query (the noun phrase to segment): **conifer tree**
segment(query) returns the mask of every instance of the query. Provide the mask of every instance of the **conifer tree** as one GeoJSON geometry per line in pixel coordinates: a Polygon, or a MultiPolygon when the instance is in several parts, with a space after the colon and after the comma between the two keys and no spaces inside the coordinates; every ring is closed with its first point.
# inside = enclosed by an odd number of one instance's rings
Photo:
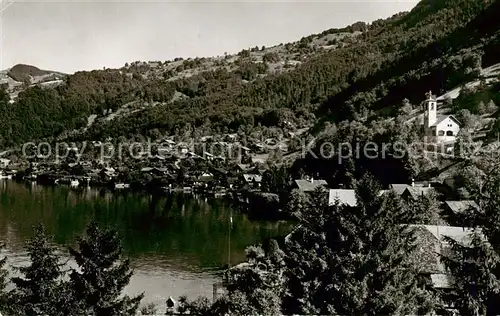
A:
{"type": "Polygon", "coordinates": [[[462,315],[498,315],[500,311],[498,302],[500,298],[500,281],[497,276],[499,271],[500,256],[498,254],[479,232],[476,231],[470,234],[471,240],[470,244],[466,244],[448,237],[444,237],[445,241],[450,245],[450,249],[449,253],[441,258],[452,277],[452,295],[449,299],[453,304],[455,309],[462,315]]]}
{"type": "Polygon", "coordinates": [[[405,204],[405,217],[411,217],[410,221],[405,221],[404,223],[410,224],[438,225],[440,221],[440,207],[439,202],[437,199],[437,194],[432,191],[425,195],[418,196],[416,200],[405,204]]]}
{"type": "Polygon", "coordinates": [[[470,214],[469,225],[481,229],[481,231],[476,230],[470,236],[470,242],[459,241],[444,237],[450,246],[450,251],[442,256],[442,260],[451,275],[453,291],[450,299],[461,314],[476,315],[500,315],[500,209],[497,205],[500,205],[500,172],[498,166],[498,161],[486,162],[480,178],[475,181],[474,188],[470,188],[480,205],[480,209],[470,214]]]}
{"type": "Polygon", "coordinates": [[[64,273],[62,270],[62,265],[50,238],[46,234],[43,224],[39,224],[35,229],[35,236],[27,243],[27,249],[30,259],[30,266],[18,268],[23,277],[16,277],[12,278],[15,288],[9,295],[12,305],[9,313],[28,315],[66,315],[66,308],[67,298],[64,290],[65,286],[61,279],[64,273]]]}
{"type": "Polygon", "coordinates": [[[263,247],[249,247],[247,250],[248,265],[238,267],[228,272],[226,279],[226,288],[228,292],[227,296],[229,300],[228,309],[233,315],[281,315],[281,299],[285,290],[283,273],[284,271],[284,252],[279,247],[276,241],[272,240],[263,247]]]}
{"type": "Polygon", "coordinates": [[[401,210],[393,209],[394,203],[387,203],[379,194],[380,187],[371,176],[365,176],[356,187],[358,207],[348,207],[340,203],[330,206],[311,207],[310,213],[301,220],[301,228],[294,233],[286,248],[290,295],[285,299],[284,306],[285,312],[303,314],[317,313],[322,314],[362,314],[367,315],[423,313],[433,310],[435,303],[423,279],[419,275],[418,267],[410,260],[414,242],[413,235],[399,226],[397,214],[402,214],[401,210]]]}
{"type": "Polygon", "coordinates": [[[78,265],[80,271],[73,270],[70,275],[72,285],[72,289],[78,305],[79,312],[86,315],[102,316],[107,315],[135,315],[144,294],[134,297],[122,296],[123,290],[130,280],[132,273],[129,260],[122,257],[122,250],[118,233],[110,229],[104,230],[100,229],[94,221],[88,227],[86,231],[86,236],[78,239],[78,249],[70,249],[70,253],[73,257],[78,265]]]}
{"type": "MultiPolygon", "coordinates": [[[[5,257],[0,260],[0,313],[4,313],[8,311],[8,296],[6,292],[6,288],[8,281],[8,273],[5,269],[6,261],[6,257],[5,257]]],[[[4,245],[0,245],[0,249],[2,249],[4,245]]]]}
{"type": "Polygon", "coordinates": [[[305,201],[305,206],[298,214],[300,223],[286,239],[282,250],[265,252],[258,248],[252,248],[249,254],[249,264],[236,270],[226,286],[229,294],[211,304],[206,298],[190,303],[183,299],[183,310],[202,315],[241,314],[257,315],[262,314],[392,315],[424,314],[435,310],[439,302],[430,288],[427,280],[420,276],[420,270],[413,257],[415,246],[413,231],[400,225],[400,218],[404,211],[398,201],[380,196],[378,183],[370,176],[366,176],[356,185],[357,207],[347,206],[339,201],[330,206],[325,191],[317,190],[305,201]],[[269,287],[269,282],[263,282],[261,264],[266,266],[275,287],[269,287]]]}
{"type": "Polygon", "coordinates": [[[488,103],[487,108],[488,113],[495,113],[498,109],[498,108],[494,101],[492,100],[491,99],[488,103]]]}

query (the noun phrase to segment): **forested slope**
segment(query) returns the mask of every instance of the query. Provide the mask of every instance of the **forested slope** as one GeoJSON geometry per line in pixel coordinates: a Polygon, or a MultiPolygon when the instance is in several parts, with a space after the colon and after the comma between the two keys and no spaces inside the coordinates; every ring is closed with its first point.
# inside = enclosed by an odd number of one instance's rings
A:
{"type": "MultiPolygon", "coordinates": [[[[243,51],[237,58],[238,69],[223,68],[202,69],[192,75],[174,80],[166,72],[163,77],[148,77],[139,71],[126,73],[125,69],[82,72],[66,77],[65,84],[55,88],[34,87],[22,92],[14,103],[1,102],[0,120],[4,128],[0,133],[0,147],[10,146],[32,139],[57,136],[63,132],[84,127],[90,114],[101,114],[109,109],[115,110],[131,101],[149,102],[157,105],[108,122],[100,121],[79,138],[99,139],[104,137],[133,136],[139,134],[147,136],[154,130],[170,133],[184,129],[204,126],[216,131],[250,129],[258,124],[272,126],[284,119],[294,122],[316,122],[320,118],[331,121],[357,118],[376,113],[381,109],[389,109],[388,114],[406,98],[415,103],[430,89],[436,92],[461,84],[477,76],[480,67],[498,62],[498,22],[495,17],[499,7],[499,1],[469,0],[424,1],[410,12],[396,15],[388,19],[376,21],[369,25],[359,24],[349,30],[358,32],[356,36],[348,37],[333,49],[318,49],[312,52],[308,45],[312,38],[303,38],[295,47],[295,52],[304,49],[301,62],[287,72],[271,72],[269,63],[257,62],[250,51],[243,51]],[[176,91],[189,97],[184,99],[172,100],[176,91]]],[[[197,62],[183,62],[187,65],[197,62]]]]}

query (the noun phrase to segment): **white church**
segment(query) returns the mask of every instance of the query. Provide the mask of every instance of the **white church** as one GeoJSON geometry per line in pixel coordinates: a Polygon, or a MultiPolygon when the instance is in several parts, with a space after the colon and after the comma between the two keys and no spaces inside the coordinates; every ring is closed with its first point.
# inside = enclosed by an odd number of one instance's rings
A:
{"type": "Polygon", "coordinates": [[[460,129],[461,123],[452,115],[438,115],[437,112],[438,103],[436,98],[430,92],[426,94],[426,100],[421,103],[424,109],[424,121],[423,126],[426,143],[444,144],[448,143],[449,144],[454,143],[460,129]]]}

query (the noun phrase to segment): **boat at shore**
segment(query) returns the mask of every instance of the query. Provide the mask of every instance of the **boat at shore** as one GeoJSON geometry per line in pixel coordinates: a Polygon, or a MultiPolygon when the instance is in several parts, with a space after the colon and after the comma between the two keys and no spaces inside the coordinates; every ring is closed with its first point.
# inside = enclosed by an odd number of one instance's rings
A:
{"type": "Polygon", "coordinates": [[[12,175],[8,174],[0,173],[0,179],[12,179],[12,175]]]}

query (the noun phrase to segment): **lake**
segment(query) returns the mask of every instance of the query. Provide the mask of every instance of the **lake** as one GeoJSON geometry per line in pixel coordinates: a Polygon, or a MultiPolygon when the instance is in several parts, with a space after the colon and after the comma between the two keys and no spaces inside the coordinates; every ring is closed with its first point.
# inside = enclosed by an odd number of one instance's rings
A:
{"type": "Polygon", "coordinates": [[[127,192],[117,194],[108,191],[89,188],[72,189],[64,186],[47,187],[29,183],[20,183],[10,180],[0,180],[0,241],[6,244],[1,255],[6,255],[10,266],[26,265],[28,261],[24,248],[26,242],[33,234],[33,227],[41,221],[63,254],[67,256],[67,247],[75,245],[76,238],[84,233],[87,224],[93,219],[103,225],[111,226],[119,232],[126,255],[131,259],[135,273],[126,290],[127,294],[145,293],[144,303],[153,302],[163,307],[167,296],[178,297],[184,294],[193,299],[201,295],[212,297],[212,285],[219,280],[219,269],[228,263],[229,257],[232,266],[245,260],[245,247],[256,244],[268,237],[282,236],[291,230],[291,224],[284,222],[251,222],[245,215],[235,211],[227,201],[201,198],[190,195],[172,194],[161,196],[127,192]],[[232,215],[233,222],[231,230],[230,219],[232,215]]]}

